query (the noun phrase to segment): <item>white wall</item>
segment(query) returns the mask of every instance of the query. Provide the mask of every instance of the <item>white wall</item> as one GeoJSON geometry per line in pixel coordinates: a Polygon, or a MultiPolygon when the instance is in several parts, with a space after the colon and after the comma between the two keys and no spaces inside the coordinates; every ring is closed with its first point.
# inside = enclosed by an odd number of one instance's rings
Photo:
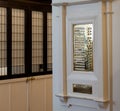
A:
{"type": "Polygon", "coordinates": [[[119,111],[120,109],[120,0],[114,0],[113,3],[113,13],[114,11],[113,18],[113,111],[119,111]]]}
{"type": "MultiPolygon", "coordinates": [[[[61,26],[60,22],[61,20],[61,7],[57,7],[53,6],[53,12],[52,10],[53,18],[53,41],[52,39],[53,43],[53,111],[90,111],[119,111],[120,107],[120,86],[119,88],[120,80],[120,49],[119,51],[120,43],[120,36],[119,38],[120,32],[120,27],[119,29],[120,23],[120,11],[119,13],[120,7],[120,0],[113,0],[112,7],[113,5],[113,18],[112,16],[113,21],[111,22],[113,22],[112,26],[113,24],[112,30],[113,28],[112,34],[113,32],[113,41],[112,39],[113,45],[113,51],[112,55],[113,61],[112,67],[113,66],[113,74],[109,79],[113,81],[110,87],[112,88],[112,93],[111,91],[113,98],[112,96],[113,101],[111,104],[111,108],[109,104],[108,105],[106,108],[99,107],[100,105],[99,103],[99,106],[97,102],[90,101],[88,100],[84,100],[78,99],[80,100],[73,99],[69,99],[69,102],[75,104],[73,103],[77,103],[80,105],[78,106],[73,106],[69,108],[68,109],[68,104],[64,104],[64,102],[61,102],[57,96],[56,98],[56,93],[57,95],[60,91],[61,93],[62,85],[63,85],[61,80],[62,76],[61,77],[62,71],[62,69],[61,62],[62,64],[61,57],[62,48],[61,43],[62,43],[61,36],[62,35],[60,30],[61,26]],[[110,79],[111,78],[112,76],[112,79],[110,79]],[[87,105],[84,105],[85,104],[87,105]]],[[[63,1],[57,0],[53,0],[53,2],[61,2],[63,1]]],[[[69,0],[67,1],[71,2],[69,0]]]]}
{"type": "MultiPolygon", "coordinates": [[[[54,107],[53,111],[63,111],[64,109],[65,108],[61,107],[61,104],[59,100],[55,95],[61,90],[60,84],[58,83],[59,79],[59,78],[58,74],[59,76],[61,72],[61,65],[60,67],[61,61],[59,59],[59,55],[61,51],[60,42],[60,31],[59,33],[60,27],[60,22],[59,24],[60,16],[60,12],[59,8],[55,7],[53,7],[52,12],[53,14],[52,19],[53,17],[52,21],[53,19],[52,24],[52,28],[53,38],[52,42],[53,46],[53,74],[54,72],[53,81],[53,109],[54,107]]],[[[62,86],[62,83],[61,84],[62,86]]]]}

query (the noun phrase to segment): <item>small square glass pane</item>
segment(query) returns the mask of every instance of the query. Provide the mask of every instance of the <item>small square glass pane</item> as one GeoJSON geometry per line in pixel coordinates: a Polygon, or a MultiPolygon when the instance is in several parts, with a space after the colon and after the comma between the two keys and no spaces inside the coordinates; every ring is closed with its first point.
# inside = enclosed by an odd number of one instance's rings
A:
{"type": "Polygon", "coordinates": [[[89,24],[74,24],[73,27],[73,70],[76,71],[93,71],[93,24],[87,23],[89,24]]]}

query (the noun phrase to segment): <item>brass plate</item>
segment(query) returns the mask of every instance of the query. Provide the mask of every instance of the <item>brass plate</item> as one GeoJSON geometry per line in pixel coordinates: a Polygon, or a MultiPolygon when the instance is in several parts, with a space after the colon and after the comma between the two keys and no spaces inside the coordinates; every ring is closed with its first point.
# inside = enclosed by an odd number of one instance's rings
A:
{"type": "Polygon", "coordinates": [[[94,32],[93,28],[93,24],[89,23],[87,24],[74,24],[73,27],[73,70],[76,71],[93,71],[93,34],[94,36],[93,32],[94,34],[93,30],[94,32]]]}
{"type": "Polygon", "coordinates": [[[81,84],[73,84],[73,92],[78,93],[91,94],[92,94],[92,86],[91,85],[81,84]]]}

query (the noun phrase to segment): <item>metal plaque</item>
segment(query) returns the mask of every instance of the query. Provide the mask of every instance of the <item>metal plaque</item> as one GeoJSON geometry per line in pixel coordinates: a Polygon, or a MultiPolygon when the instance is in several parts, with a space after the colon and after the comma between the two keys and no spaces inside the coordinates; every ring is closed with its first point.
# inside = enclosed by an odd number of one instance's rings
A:
{"type": "Polygon", "coordinates": [[[73,70],[76,71],[93,71],[93,24],[74,24],[73,27],[73,70]]]}
{"type": "Polygon", "coordinates": [[[78,84],[73,84],[73,92],[78,93],[91,94],[92,94],[92,86],[90,85],[78,84]]]}

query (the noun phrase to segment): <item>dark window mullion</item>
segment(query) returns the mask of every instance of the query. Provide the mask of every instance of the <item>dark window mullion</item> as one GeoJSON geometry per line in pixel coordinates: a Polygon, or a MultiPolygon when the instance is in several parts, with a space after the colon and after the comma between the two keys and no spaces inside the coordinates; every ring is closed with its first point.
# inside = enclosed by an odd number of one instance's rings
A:
{"type": "Polygon", "coordinates": [[[12,71],[12,12],[11,8],[7,8],[7,72],[9,79],[11,77],[12,71]]]}
{"type": "Polygon", "coordinates": [[[31,17],[32,13],[31,15],[32,12],[29,10],[25,10],[25,73],[29,76],[32,72],[32,23],[31,25],[32,21],[32,15],[31,17]]]}
{"type": "Polygon", "coordinates": [[[47,12],[43,12],[43,68],[46,73],[47,70],[47,12]]]}

